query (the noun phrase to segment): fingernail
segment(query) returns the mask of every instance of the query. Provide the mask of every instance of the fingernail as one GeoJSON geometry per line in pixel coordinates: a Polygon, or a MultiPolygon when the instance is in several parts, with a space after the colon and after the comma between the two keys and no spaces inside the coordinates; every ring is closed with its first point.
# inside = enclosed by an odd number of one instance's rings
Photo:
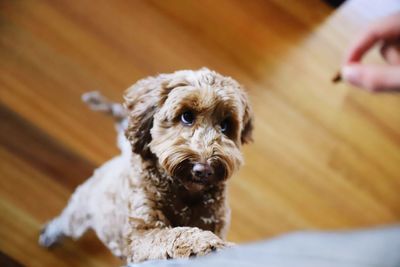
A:
{"type": "Polygon", "coordinates": [[[357,67],[353,66],[344,66],[341,71],[341,76],[342,74],[343,79],[351,83],[357,83],[359,79],[360,75],[360,73],[357,67]]]}

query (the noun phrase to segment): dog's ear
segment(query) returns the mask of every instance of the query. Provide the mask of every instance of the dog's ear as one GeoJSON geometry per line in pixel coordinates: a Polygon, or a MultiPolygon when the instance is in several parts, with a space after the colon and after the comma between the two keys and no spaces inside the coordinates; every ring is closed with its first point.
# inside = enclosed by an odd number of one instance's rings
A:
{"type": "Polygon", "coordinates": [[[153,121],[154,115],[166,100],[170,91],[176,87],[188,84],[185,80],[174,74],[164,74],[154,77],[150,77],[140,80],[125,91],[124,98],[124,106],[128,112],[128,126],[125,134],[132,146],[132,151],[137,154],[141,155],[144,159],[148,159],[154,156],[150,150],[149,145],[152,140],[151,132],[150,131],[153,125],[153,121]]]}
{"type": "Polygon", "coordinates": [[[240,95],[241,95],[241,100],[242,104],[244,107],[244,112],[242,122],[241,136],[241,143],[243,144],[247,144],[253,141],[252,135],[253,129],[253,123],[254,121],[252,108],[251,107],[247,95],[243,90],[240,95]]]}

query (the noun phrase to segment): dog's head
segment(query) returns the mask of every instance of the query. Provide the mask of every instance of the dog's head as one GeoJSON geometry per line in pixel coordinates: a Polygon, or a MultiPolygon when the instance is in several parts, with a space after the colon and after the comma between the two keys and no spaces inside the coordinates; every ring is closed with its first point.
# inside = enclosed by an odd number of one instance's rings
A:
{"type": "Polygon", "coordinates": [[[175,181],[183,184],[188,191],[199,191],[210,185],[222,182],[231,176],[234,171],[238,169],[242,162],[242,158],[240,150],[241,145],[252,141],[252,113],[247,96],[238,83],[229,77],[225,77],[213,71],[204,68],[197,71],[180,71],[170,74],[165,74],[140,80],[126,91],[125,98],[125,106],[129,112],[129,124],[126,134],[132,146],[133,152],[139,154],[145,160],[156,160],[158,164],[175,181]]]}

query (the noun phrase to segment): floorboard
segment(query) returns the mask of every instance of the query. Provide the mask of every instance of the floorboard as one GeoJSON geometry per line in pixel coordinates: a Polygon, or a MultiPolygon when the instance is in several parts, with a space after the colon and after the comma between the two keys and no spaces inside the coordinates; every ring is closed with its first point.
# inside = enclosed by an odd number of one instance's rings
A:
{"type": "MultiPolygon", "coordinates": [[[[295,1],[263,0],[243,1],[239,0],[201,1],[168,0],[130,1],[2,0],[0,7],[0,266],[118,266],[122,263],[110,254],[91,232],[78,242],[69,241],[49,252],[37,246],[37,238],[43,223],[61,211],[74,188],[89,176],[94,168],[118,153],[112,120],[91,111],[79,100],[82,93],[96,89],[115,101],[121,101],[123,91],[137,80],[146,76],[183,69],[195,69],[205,66],[236,78],[248,90],[254,109],[256,121],[253,144],[244,147],[246,164],[230,182],[230,200],[233,216],[228,240],[240,243],[264,239],[295,230],[323,229],[327,230],[360,228],[397,223],[400,218],[400,97],[396,94],[370,94],[343,84],[333,85],[331,80],[338,68],[348,45],[362,27],[379,17],[400,9],[398,1],[349,0],[336,11],[320,0],[295,1]]],[[[376,49],[366,58],[366,62],[381,63],[376,49]]]]}

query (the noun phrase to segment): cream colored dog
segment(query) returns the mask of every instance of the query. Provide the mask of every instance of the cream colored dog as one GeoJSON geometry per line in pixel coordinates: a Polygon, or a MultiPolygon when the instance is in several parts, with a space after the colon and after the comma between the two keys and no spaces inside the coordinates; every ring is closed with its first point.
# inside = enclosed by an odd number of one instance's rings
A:
{"type": "Polygon", "coordinates": [[[251,140],[252,124],[252,113],[245,93],[237,82],[208,69],[204,68],[196,71],[185,70],[140,80],[126,91],[124,108],[120,105],[107,102],[98,95],[92,94],[86,95],[86,99],[94,108],[112,113],[118,120],[119,135],[118,140],[122,153],[95,170],[93,176],[75,190],[67,206],[60,215],[48,223],[42,232],[39,241],[42,246],[49,247],[64,237],[78,238],[91,227],[100,239],[116,256],[126,259],[128,263],[154,259],[184,258],[196,255],[202,255],[229,245],[224,240],[230,220],[230,210],[227,204],[226,181],[242,163],[240,147],[251,140]]]}

